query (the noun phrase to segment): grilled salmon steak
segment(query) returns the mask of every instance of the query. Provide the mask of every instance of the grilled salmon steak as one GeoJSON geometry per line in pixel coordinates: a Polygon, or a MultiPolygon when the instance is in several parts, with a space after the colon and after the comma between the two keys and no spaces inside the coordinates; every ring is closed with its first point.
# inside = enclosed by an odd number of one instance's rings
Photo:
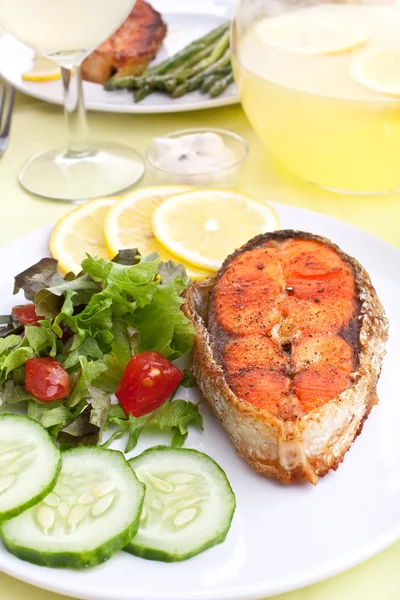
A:
{"type": "Polygon", "coordinates": [[[240,454],[258,471],[288,483],[301,479],[315,483],[331,469],[336,469],[353,441],[361,431],[363,423],[377,399],[376,387],[385,350],[388,325],[383,309],[367,273],[360,264],[327,239],[307,233],[284,230],[256,237],[228,258],[216,275],[189,288],[184,309],[196,328],[193,368],[199,387],[227,431],[240,454]]]}
{"type": "Polygon", "coordinates": [[[82,62],[82,75],[83,79],[96,83],[104,84],[112,76],[120,77],[140,75],[157,53],[167,33],[167,27],[160,14],[156,11],[146,2],[142,0],[137,0],[129,16],[119,29],[105,42],[82,62]]]}

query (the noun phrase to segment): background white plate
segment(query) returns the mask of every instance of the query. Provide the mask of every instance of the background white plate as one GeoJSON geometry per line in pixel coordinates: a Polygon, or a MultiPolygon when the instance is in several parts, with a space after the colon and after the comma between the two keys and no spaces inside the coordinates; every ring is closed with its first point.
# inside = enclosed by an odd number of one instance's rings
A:
{"type": "MultiPolygon", "coordinates": [[[[205,432],[190,431],[187,445],[209,453],[226,471],[237,497],[237,511],[226,542],[183,563],[167,564],[147,561],[122,552],[104,565],[87,572],[62,572],[25,563],[8,554],[0,544],[0,570],[37,586],[78,598],[94,600],[251,600],[283,592],[315,582],[352,566],[384,548],[400,537],[400,408],[398,385],[400,346],[400,252],[361,230],[322,215],[282,205],[275,205],[283,227],[301,229],[329,237],[357,259],[368,269],[390,319],[390,338],[379,387],[380,405],[374,408],[360,435],[337,472],[331,472],[314,487],[309,484],[286,486],[258,475],[238,456],[219,423],[204,404],[205,432]]],[[[14,275],[48,253],[47,246],[50,228],[46,227],[23,237],[0,249],[0,259],[2,267],[0,290],[0,312],[9,310],[15,302],[11,295],[14,275]]],[[[141,440],[140,445],[132,454],[137,454],[147,447],[168,439],[157,436],[141,440]]],[[[196,393],[186,389],[180,396],[193,397],[196,393]]]]}
{"type": "MultiPolygon", "coordinates": [[[[236,87],[233,83],[221,96],[213,99],[197,90],[178,99],[172,99],[161,93],[155,93],[139,103],[134,104],[132,92],[123,90],[108,92],[104,90],[102,85],[84,82],[85,104],[88,109],[99,111],[126,113],[156,113],[179,112],[212,108],[233,104],[240,102],[236,87]]],[[[16,40],[6,33],[0,40],[0,74],[19,90],[26,94],[47,102],[58,104],[62,104],[62,85],[60,80],[42,83],[28,82],[21,79],[21,74],[31,68],[34,54],[32,50],[16,40]]],[[[174,54],[189,43],[209,32],[228,18],[216,14],[163,12],[163,17],[168,26],[168,34],[153,64],[155,64],[174,54]]]]}

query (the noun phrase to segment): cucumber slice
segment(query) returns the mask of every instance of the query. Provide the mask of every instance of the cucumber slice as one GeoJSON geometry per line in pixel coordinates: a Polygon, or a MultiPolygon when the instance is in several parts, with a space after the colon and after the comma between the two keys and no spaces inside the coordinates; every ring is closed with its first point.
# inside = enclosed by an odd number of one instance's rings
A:
{"type": "Polygon", "coordinates": [[[0,417],[0,521],[13,518],[40,501],[54,488],[61,466],[61,454],[45,429],[35,421],[27,417],[19,415],[4,413],[0,417]]]}
{"type": "Polygon", "coordinates": [[[230,526],[236,506],[235,497],[225,473],[214,460],[199,451],[158,446],[147,450],[137,457],[129,461],[137,476],[146,486],[146,493],[139,531],[125,549],[128,552],[147,559],[172,562],[185,560],[211,547],[224,541],[230,526]]]}
{"type": "Polygon", "coordinates": [[[9,551],[24,560],[37,564],[53,567],[80,568],[94,566],[105,561],[124,547],[135,534],[138,528],[145,490],[144,485],[138,480],[121,452],[93,447],[80,447],[62,452],[62,469],[55,488],[42,502],[19,516],[1,525],[1,532],[5,544],[9,551]]]}

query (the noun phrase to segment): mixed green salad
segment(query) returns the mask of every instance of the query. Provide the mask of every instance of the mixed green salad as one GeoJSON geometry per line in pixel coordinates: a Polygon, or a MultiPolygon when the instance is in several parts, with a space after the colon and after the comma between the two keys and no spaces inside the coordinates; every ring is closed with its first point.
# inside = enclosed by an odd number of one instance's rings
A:
{"type": "Polygon", "coordinates": [[[148,559],[168,562],[185,560],[223,541],[228,533],[235,509],[235,497],[224,471],[208,456],[196,450],[182,448],[191,423],[203,429],[203,422],[197,405],[174,397],[179,385],[193,386],[193,377],[170,362],[187,354],[193,345],[194,331],[181,309],[184,300],[182,294],[189,282],[183,267],[172,262],[161,263],[156,255],[143,258],[134,250],[124,250],[112,261],[86,257],[79,275],[60,276],[55,259],[45,258],[15,277],[15,294],[22,289],[30,303],[14,307],[11,314],[1,318],[0,339],[0,468],[0,534],[6,548],[17,557],[39,565],[68,568],[86,568],[100,564],[121,550],[148,559]],[[107,449],[113,440],[127,432],[126,453],[134,449],[141,433],[146,426],[171,429],[173,445],[152,447],[128,461],[122,452],[107,449]],[[16,403],[27,405],[27,415],[12,414],[12,405],[16,403]],[[102,435],[112,425],[113,432],[104,443],[102,435]],[[111,401],[114,392],[119,403],[111,401]]]}
{"type": "MultiPolygon", "coordinates": [[[[121,404],[112,404],[110,394],[116,392],[129,362],[133,356],[145,352],[157,352],[170,361],[185,355],[191,350],[194,334],[192,326],[181,310],[182,294],[189,282],[183,267],[172,262],[161,263],[156,254],[142,258],[136,250],[124,250],[112,261],[88,257],[83,261],[81,275],[68,274],[63,278],[59,273],[56,259],[45,258],[15,277],[14,294],[21,289],[32,304],[14,308],[12,314],[0,317],[0,406],[19,402],[27,404],[27,415],[42,424],[65,449],[79,444],[96,445],[101,443],[103,433],[112,423],[114,432],[108,443],[128,430],[127,452],[134,448],[141,432],[147,425],[172,428],[174,446],[182,445],[187,435],[187,425],[192,422],[202,428],[202,419],[196,404],[177,399],[161,405],[157,410],[137,416],[123,409],[121,404]],[[40,386],[45,378],[43,369],[38,369],[34,359],[54,359],[69,376],[58,394],[46,394],[35,385],[35,367],[40,386]]],[[[177,383],[186,386],[195,385],[192,376],[186,370],[177,383]]]]}

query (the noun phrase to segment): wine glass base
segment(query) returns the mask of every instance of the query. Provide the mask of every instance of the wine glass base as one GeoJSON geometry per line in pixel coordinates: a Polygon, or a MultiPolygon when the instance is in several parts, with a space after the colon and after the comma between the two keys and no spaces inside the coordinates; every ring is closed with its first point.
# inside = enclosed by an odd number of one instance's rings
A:
{"type": "Polygon", "coordinates": [[[93,148],[80,152],[73,152],[63,149],[56,149],[43,152],[32,157],[24,166],[19,177],[21,185],[30,192],[37,195],[58,200],[77,202],[83,202],[97,197],[114,195],[128,188],[138,182],[143,175],[145,168],[143,159],[136,151],[127,146],[108,143],[103,143],[93,148]]]}

